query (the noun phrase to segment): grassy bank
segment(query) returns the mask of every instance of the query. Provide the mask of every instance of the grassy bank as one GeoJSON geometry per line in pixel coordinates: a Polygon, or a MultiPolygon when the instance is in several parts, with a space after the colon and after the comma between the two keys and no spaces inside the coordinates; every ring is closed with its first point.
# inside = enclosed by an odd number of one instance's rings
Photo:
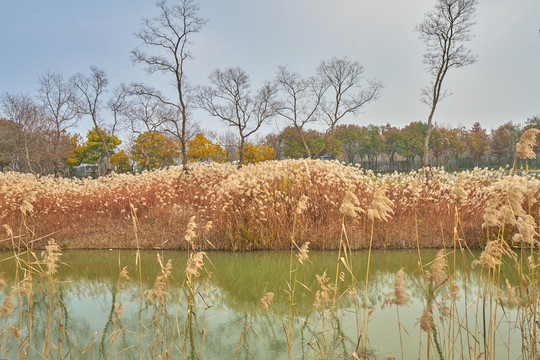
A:
{"type": "MultiPolygon", "coordinates": [[[[312,248],[338,248],[342,222],[347,228],[351,248],[367,248],[370,238],[374,248],[440,247],[451,242],[455,232],[471,246],[488,239],[490,225],[497,225],[497,218],[523,215],[521,221],[537,223],[540,180],[522,175],[513,176],[501,171],[474,170],[457,175],[434,169],[427,184],[424,175],[417,173],[382,175],[334,162],[314,160],[291,161],[269,162],[237,168],[229,164],[193,164],[189,173],[183,173],[177,167],[135,175],[113,175],[93,180],[43,178],[37,179],[30,175],[14,173],[0,174],[0,223],[23,243],[34,242],[34,246],[42,247],[47,243],[43,236],[53,236],[60,245],[69,248],[187,248],[186,233],[188,226],[193,230],[189,240],[200,249],[231,249],[235,250],[288,248],[293,230],[298,242],[310,241],[312,248]],[[133,220],[138,220],[138,245],[133,234],[133,220]],[[386,216],[380,218],[372,216],[384,208],[386,216]]],[[[516,219],[504,230],[510,234],[520,230],[516,219]]]]}

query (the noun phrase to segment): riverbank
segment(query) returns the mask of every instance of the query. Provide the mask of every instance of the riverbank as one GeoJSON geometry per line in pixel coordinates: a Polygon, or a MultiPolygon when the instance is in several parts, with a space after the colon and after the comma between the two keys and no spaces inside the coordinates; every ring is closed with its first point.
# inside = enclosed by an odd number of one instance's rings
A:
{"type": "Polygon", "coordinates": [[[61,247],[74,249],[111,248],[215,249],[228,250],[289,249],[292,237],[298,245],[308,241],[311,249],[337,249],[345,234],[350,248],[405,248],[449,246],[457,242],[470,247],[478,246],[502,232],[509,241],[532,242],[530,227],[538,222],[538,204],[540,182],[536,177],[510,174],[500,171],[477,170],[454,174],[434,168],[427,183],[424,174],[417,173],[381,175],[335,162],[315,160],[268,161],[238,169],[232,164],[193,164],[187,174],[177,167],[134,175],[113,175],[92,180],[41,178],[15,173],[0,174],[0,223],[3,227],[2,247],[33,245],[36,249],[44,247],[52,236],[61,247]]]}

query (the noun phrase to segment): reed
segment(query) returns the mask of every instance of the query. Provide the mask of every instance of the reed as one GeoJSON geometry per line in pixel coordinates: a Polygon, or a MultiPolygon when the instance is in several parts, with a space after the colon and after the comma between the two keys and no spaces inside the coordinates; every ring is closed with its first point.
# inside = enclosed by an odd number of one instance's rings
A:
{"type": "MultiPolygon", "coordinates": [[[[522,207],[527,208],[538,199],[540,186],[538,178],[506,172],[478,169],[457,175],[435,168],[428,187],[419,173],[381,175],[335,162],[312,160],[266,162],[237,169],[229,164],[193,164],[190,176],[182,176],[181,169],[175,167],[134,175],[113,175],[93,180],[41,178],[14,173],[0,174],[0,223],[10,226],[15,236],[32,237],[24,231],[40,235],[53,234],[59,245],[65,248],[140,248],[188,249],[191,245],[184,240],[185,230],[191,220],[200,230],[211,222],[207,231],[199,231],[191,241],[202,250],[216,249],[237,250],[270,249],[289,249],[293,226],[298,245],[309,240],[311,249],[339,249],[342,217],[340,208],[349,191],[359,200],[356,209],[359,213],[358,220],[347,224],[351,249],[368,248],[371,236],[373,248],[416,248],[416,232],[421,247],[443,247],[443,239],[453,237],[455,207],[460,215],[460,233],[469,246],[479,246],[485,239],[484,214],[489,222],[495,221],[501,209],[493,207],[499,197],[521,193],[522,207]],[[389,204],[381,204],[391,216],[384,226],[376,226],[371,234],[370,206],[378,195],[377,189],[384,189],[389,204]],[[310,204],[302,215],[302,223],[294,225],[294,214],[302,197],[310,204]],[[135,241],[131,228],[132,216],[131,205],[136,212],[139,224],[139,245],[135,241]]],[[[530,217],[522,216],[513,226],[528,227],[539,220],[538,207],[531,206],[530,217]]],[[[34,246],[45,248],[47,240],[39,240],[34,246]]],[[[501,210],[507,213],[514,204],[510,203],[501,210]]],[[[3,241],[4,248],[10,246],[10,241],[3,241]]]]}

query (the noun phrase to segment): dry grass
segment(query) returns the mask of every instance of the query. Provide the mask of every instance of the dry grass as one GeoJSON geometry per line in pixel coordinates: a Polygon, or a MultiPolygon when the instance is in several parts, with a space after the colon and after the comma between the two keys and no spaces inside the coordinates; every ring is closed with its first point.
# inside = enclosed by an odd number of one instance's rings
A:
{"type": "MultiPolygon", "coordinates": [[[[52,233],[58,243],[69,248],[137,248],[132,232],[131,203],[135,209],[139,225],[139,247],[144,248],[188,248],[191,242],[201,250],[214,248],[236,250],[289,248],[293,224],[297,243],[310,242],[310,248],[338,248],[343,215],[340,211],[349,196],[354,196],[357,216],[345,218],[351,248],[367,248],[372,237],[372,248],[382,248],[436,247],[449,244],[454,235],[454,215],[456,211],[461,215],[457,229],[460,237],[470,246],[484,240],[489,228],[496,227],[513,213],[522,216],[506,227],[509,232],[518,226],[525,228],[538,221],[538,207],[533,205],[539,197],[540,180],[523,176],[509,176],[501,171],[474,170],[457,176],[437,169],[428,185],[418,173],[382,175],[334,162],[311,160],[267,162],[238,169],[230,164],[195,164],[186,175],[177,167],[134,175],[114,175],[93,180],[41,178],[15,173],[0,174],[0,223],[11,229],[24,243],[52,233]],[[377,226],[371,235],[372,219],[387,220],[384,226],[377,226]],[[197,230],[197,236],[186,234],[187,225],[197,230]]],[[[44,248],[46,241],[42,240],[33,245],[44,248]]],[[[517,241],[530,241],[530,235],[525,237],[517,241]]]]}

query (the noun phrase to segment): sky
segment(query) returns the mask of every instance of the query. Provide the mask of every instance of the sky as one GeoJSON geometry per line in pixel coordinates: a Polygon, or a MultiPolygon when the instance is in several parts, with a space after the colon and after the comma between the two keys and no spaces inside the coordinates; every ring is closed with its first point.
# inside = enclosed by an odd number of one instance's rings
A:
{"type": "MultiPolygon", "coordinates": [[[[346,123],[404,126],[413,121],[427,121],[428,107],[420,102],[421,89],[431,81],[421,60],[426,47],[413,29],[433,7],[435,0],[257,0],[199,0],[200,16],[208,21],[199,34],[193,35],[190,47],[193,57],[185,68],[192,85],[208,85],[208,76],[213,70],[239,66],[248,73],[254,90],[275,77],[278,67],[283,66],[307,76],[313,75],[318,64],[333,57],[346,57],[363,65],[365,79],[379,79],[384,87],[378,100],[365,106],[357,116],[347,119],[346,123]]],[[[170,83],[162,77],[146,74],[141,65],[131,63],[130,51],[141,45],[134,35],[141,27],[141,18],[153,18],[158,12],[152,0],[100,0],[84,1],[62,0],[0,1],[0,94],[35,94],[38,87],[38,76],[48,71],[61,73],[67,78],[78,72],[87,73],[93,64],[107,73],[111,90],[122,83],[140,81],[156,86],[166,93],[170,91],[170,83]]],[[[529,118],[540,114],[540,0],[480,0],[476,13],[475,36],[468,46],[478,58],[475,64],[448,72],[444,85],[452,95],[441,102],[433,119],[438,125],[470,128],[476,121],[489,130],[510,121],[522,124],[529,118]]],[[[193,116],[202,129],[223,132],[228,129],[202,111],[196,111],[193,116]]],[[[263,128],[263,132],[280,131],[285,125],[279,118],[263,128]]],[[[78,132],[85,133],[90,126],[88,118],[79,125],[78,132]]]]}

